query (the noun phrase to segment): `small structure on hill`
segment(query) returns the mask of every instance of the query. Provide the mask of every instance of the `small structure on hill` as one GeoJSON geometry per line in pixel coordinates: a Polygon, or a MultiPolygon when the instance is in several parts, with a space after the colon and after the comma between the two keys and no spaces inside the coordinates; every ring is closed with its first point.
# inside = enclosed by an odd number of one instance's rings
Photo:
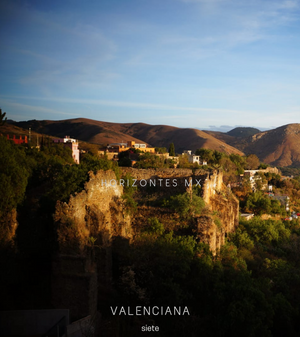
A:
{"type": "Polygon", "coordinates": [[[254,213],[241,213],[240,217],[241,215],[241,219],[242,218],[248,221],[249,220],[253,218],[254,217],[254,213]]]}
{"type": "Polygon", "coordinates": [[[78,147],[78,140],[71,138],[69,137],[71,136],[67,136],[64,138],[54,139],[54,143],[61,143],[65,146],[70,148],[72,151],[72,158],[74,159],[75,163],[79,164],[80,162],[80,153],[78,147]]]}
{"type": "Polygon", "coordinates": [[[19,138],[16,138],[15,134],[14,136],[13,134],[13,138],[10,138],[8,134],[7,136],[7,139],[12,141],[16,144],[19,145],[24,143],[27,144],[28,142],[27,136],[25,134],[24,139],[20,134],[19,138]]]}
{"type": "Polygon", "coordinates": [[[195,163],[199,164],[200,165],[207,165],[207,162],[201,159],[202,158],[198,155],[192,154],[192,151],[190,150],[184,150],[184,152],[182,154],[183,156],[186,155],[188,159],[189,162],[194,164],[195,163]]]}
{"type": "Polygon", "coordinates": [[[135,141],[127,141],[127,143],[122,142],[118,143],[114,143],[108,144],[107,149],[108,152],[114,152],[118,153],[126,151],[130,149],[131,148],[137,149],[143,152],[155,153],[155,148],[151,147],[146,147],[148,146],[144,143],[135,143],[135,141]]]}

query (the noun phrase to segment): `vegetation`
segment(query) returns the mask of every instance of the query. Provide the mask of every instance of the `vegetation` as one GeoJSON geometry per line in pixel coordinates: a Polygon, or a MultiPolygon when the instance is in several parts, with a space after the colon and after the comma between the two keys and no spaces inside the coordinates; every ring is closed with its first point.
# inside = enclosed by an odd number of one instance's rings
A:
{"type": "Polygon", "coordinates": [[[253,193],[250,193],[246,201],[244,208],[246,212],[248,212],[253,213],[257,215],[268,214],[273,214],[286,215],[286,212],[284,207],[278,200],[274,199],[272,199],[267,195],[260,191],[257,191],[253,193]]]}
{"type": "Polygon", "coordinates": [[[204,201],[201,197],[197,195],[195,191],[194,190],[192,194],[185,192],[187,193],[180,194],[173,196],[171,196],[169,200],[164,201],[164,206],[168,207],[175,211],[176,212],[183,218],[190,216],[200,215],[205,205],[204,201]]]}
{"type": "Polygon", "coordinates": [[[128,182],[124,185],[124,189],[122,198],[123,198],[126,204],[127,211],[129,214],[133,214],[136,211],[137,207],[137,202],[133,199],[135,192],[136,194],[137,187],[134,186],[133,181],[133,177],[129,174],[127,174],[121,178],[128,182]]]}
{"type": "Polygon", "coordinates": [[[168,153],[168,152],[167,148],[163,147],[155,147],[155,153],[162,154],[168,153]]]}
{"type": "Polygon", "coordinates": [[[1,181],[0,194],[0,217],[5,217],[11,210],[22,206],[25,196],[29,194],[34,190],[39,189],[41,211],[50,214],[54,212],[54,208],[57,200],[68,201],[71,195],[84,189],[84,184],[89,178],[88,171],[96,172],[101,169],[107,170],[113,169],[119,178],[119,169],[115,163],[104,158],[99,158],[88,153],[83,156],[80,165],[74,164],[70,149],[54,143],[47,139],[43,143],[40,150],[26,146],[18,146],[4,137],[0,137],[0,177],[1,181]]]}
{"type": "Polygon", "coordinates": [[[299,225],[281,221],[263,220],[256,218],[250,221],[242,221],[237,231],[233,234],[215,257],[211,255],[206,245],[197,242],[193,236],[183,236],[163,230],[163,225],[155,218],[149,220],[148,235],[139,238],[125,250],[120,251],[115,247],[115,255],[119,265],[120,277],[119,290],[130,304],[166,306],[179,305],[187,305],[192,315],[181,319],[168,316],[156,316],[155,322],[167,336],[195,336],[199,335],[214,336],[220,335],[225,336],[297,336],[300,331],[298,324],[300,299],[298,288],[300,284],[300,259],[293,247],[300,242],[299,225]],[[130,284],[123,274],[130,269],[133,275],[130,284]]]}
{"type": "Polygon", "coordinates": [[[144,153],[139,156],[138,160],[134,166],[136,168],[140,168],[144,169],[151,168],[162,168],[168,166],[166,165],[165,164],[165,159],[150,153],[144,153]]]}
{"type": "Polygon", "coordinates": [[[174,143],[171,143],[169,147],[169,155],[171,156],[175,156],[175,148],[174,143]]]}
{"type": "Polygon", "coordinates": [[[22,148],[18,147],[14,143],[10,142],[3,137],[0,137],[0,179],[1,183],[0,190],[0,217],[4,216],[5,214],[9,212],[19,204],[23,201],[27,184],[28,183],[29,171],[28,163],[26,161],[26,156],[22,148]]]}

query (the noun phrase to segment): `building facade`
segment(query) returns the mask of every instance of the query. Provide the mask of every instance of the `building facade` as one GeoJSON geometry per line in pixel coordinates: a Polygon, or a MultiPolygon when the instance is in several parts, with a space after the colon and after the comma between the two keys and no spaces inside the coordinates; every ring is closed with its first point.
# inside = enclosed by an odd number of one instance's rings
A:
{"type": "Polygon", "coordinates": [[[61,143],[65,146],[70,148],[72,152],[72,157],[75,163],[79,164],[80,162],[80,154],[78,146],[78,140],[71,138],[69,137],[71,136],[67,136],[64,138],[54,139],[54,143],[61,143]]]}

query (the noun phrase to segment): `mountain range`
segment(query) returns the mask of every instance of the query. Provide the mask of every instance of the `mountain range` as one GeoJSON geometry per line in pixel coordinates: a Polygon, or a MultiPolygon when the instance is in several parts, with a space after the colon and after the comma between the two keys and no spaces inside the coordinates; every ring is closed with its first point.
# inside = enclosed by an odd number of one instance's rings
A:
{"type": "Polygon", "coordinates": [[[157,147],[169,147],[170,143],[174,143],[176,152],[180,153],[184,150],[190,150],[194,151],[199,148],[206,148],[230,154],[234,153],[241,155],[256,154],[261,161],[276,166],[291,166],[300,167],[300,124],[297,123],[285,125],[274,129],[262,132],[255,128],[244,128],[238,127],[226,133],[214,131],[203,131],[193,128],[181,128],[165,125],[151,125],[143,123],[113,123],[81,118],[56,121],[48,120],[33,120],[22,122],[10,122],[10,125],[28,130],[29,127],[34,132],[59,137],[63,137],[67,135],[82,141],[103,145],[111,143],[133,140],[138,143],[145,143],[157,147]]]}

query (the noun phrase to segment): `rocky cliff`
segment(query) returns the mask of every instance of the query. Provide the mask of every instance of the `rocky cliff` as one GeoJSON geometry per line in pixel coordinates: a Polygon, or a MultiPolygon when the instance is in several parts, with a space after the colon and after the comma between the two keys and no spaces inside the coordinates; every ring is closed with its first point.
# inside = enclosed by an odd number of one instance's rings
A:
{"type": "Polygon", "coordinates": [[[52,286],[52,302],[55,308],[70,308],[71,320],[79,319],[88,315],[94,315],[97,309],[97,303],[103,295],[99,287],[107,290],[110,283],[112,268],[111,241],[112,237],[120,236],[131,239],[131,220],[125,209],[122,197],[123,187],[115,183],[117,178],[112,170],[100,171],[95,175],[90,172],[90,179],[85,185],[85,189],[76,195],[70,197],[69,203],[57,202],[54,218],[57,226],[59,253],[53,261],[52,286]]]}
{"type": "MultiPolygon", "coordinates": [[[[139,235],[139,224],[147,226],[147,220],[152,217],[157,217],[164,225],[166,230],[173,230],[176,226],[181,227],[181,217],[170,209],[150,206],[139,206],[138,211],[130,217],[126,211],[126,205],[122,197],[124,188],[122,184],[126,185],[127,179],[121,180],[116,178],[115,173],[110,171],[100,171],[95,175],[91,173],[83,191],[71,197],[68,203],[58,201],[54,218],[57,226],[59,249],[59,254],[53,262],[53,303],[56,308],[68,307],[71,311],[71,318],[77,319],[95,312],[97,308],[97,298],[99,303],[106,295],[110,282],[113,268],[111,247],[113,239],[118,237],[125,238],[129,242],[133,240],[135,235],[139,235]],[[85,297],[85,306],[80,305],[85,297]]],[[[199,240],[208,244],[214,255],[225,241],[226,234],[233,231],[238,224],[238,201],[224,185],[222,172],[185,169],[155,169],[143,170],[128,168],[123,170],[122,174],[133,177],[137,186],[146,193],[151,193],[153,186],[149,190],[150,182],[156,182],[155,191],[164,197],[168,197],[173,194],[191,192],[194,185],[198,186],[206,205],[204,214],[200,216],[191,218],[189,227],[199,240]]]]}
{"type": "MultiPolygon", "coordinates": [[[[61,253],[66,254],[83,253],[87,246],[99,245],[103,247],[109,246],[112,237],[120,236],[132,239],[132,220],[126,212],[124,202],[122,198],[123,192],[123,187],[113,171],[100,171],[95,175],[90,173],[90,179],[85,186],[85,190],[70,198],[68,203],[58,202],[55,215],[55,220],[58,226],[58,239],[61,253]]],[[[214,252],[223,243],[228,232],[233,231],[238,224],[238,214],[239,210],[238,201],[228,189],[223,185],[223,173],[217,171],[209,172],[202,170],[180,169],[146,169],[122,168],[123,175],[129,174],[135,181],[136,185],[147,194],[151,185],[164,196],[190,191],[194,185],[201,187],[202,198],[213,216],[198,217],[198,237],[208,243],[214,252]]],[[[126,185],[126,180],[121,183],[126,185]]],[[[155,216],[155,209],[152,214],[155,216]]]]}
{"type": "Polygon", "coordinates": [[[85,189],[76,195],[70,197],[69,203],[61,202],[57,203],[54,219],[58,226],[58,239],[61,253],[82,253],[86,247],[94,244],[97,238],[97,245],[105,246],[109,245],[112,236],[118,236],[131,237],[130,217],[126,213],[124,209],[124,203],[121,197],[123,193],[123,187],[118,184],[114,172],[110,170],[107,171],[99,171],[95,176],[91,171],[89,180],[85,185],[85,189]]]}

